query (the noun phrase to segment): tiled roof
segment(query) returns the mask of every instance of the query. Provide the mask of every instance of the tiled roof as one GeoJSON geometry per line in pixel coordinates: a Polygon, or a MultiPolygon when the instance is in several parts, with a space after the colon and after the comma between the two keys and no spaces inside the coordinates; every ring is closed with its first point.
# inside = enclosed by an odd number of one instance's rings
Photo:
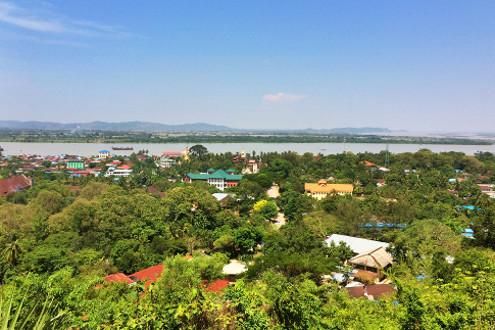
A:
{"type": "Polygon", "coordinates": [[[208,291],[217,293],[222,291],[228,287],[230,283],[230,281],[223,279],[218,279],[208,284],[208,285],[206,289],[208,291]]]}
{"type": "Polygon", "coordinates": [[[317,183],[305,183],[304,187],[306,191],[313,193],[319,193],[317,192],[326,193],[352,193],[353,191],[353,185],[351,184],[329,184],[325,182],[327,181],[321,180],[317,183]]]}
{"type": "Polygon", "coordinates": [[[239,181],[242,179],[242,175],[234,174],[228,174],[226,171],[222,170],[217,170],[212,173],[188,173],[187,176],[192,180],[198,180],[219,179],[223,179],[227,181],[239,181]]]}
{"type": "Polygon", "coordinates": [[[350,287],[346,287],[346,289],[351,296],[357,298],[366,296],[373,299],[378,299],[385,296],[393,295],[395,292],[395,288],[390,284],[373,284],[375,285],[362,286],[350,287]]]}
{"type": "Polygon", "coordinates": [[[106,281],[111,282],[120,282],[129,284],[140,281],[145,281],[145,286],[147,286],[155,281],[159,278],[162,273],[164,268],[163,263],[158,265],[152,266],[139,271],[135,273],[130,275],[126,275],[123,273],[118,273],[107,275],[105,278],[106,281]]]}
{"type": "Polygon", "coordinates": [[[166,151],[162,153],[162,156],[173,158],[177,158],[182,156],[182,152],[178,151],[166,151]]]}
{"type": "Polygon", "coordinates": [[[164,269],[163,264],[159,264],[159,265],[152,266],[139,271],[133,274],[129,275],[129,277],[137,281],[151,281],[153,282],[157,280],[160,276],[164,269]]]}
{"type": "Polygon", "coordinates": [[[105,280],[109,282],[114,282],[125,283],[130,284],[134,282],[133,280],[126,275],[122,273],[116,273],[114,274],[106,275],[105,280]]]}
{"type": "Polygon", "coordinates": [[[3,196],[14,193],[21,190],[31,187],[32,183],[31,179],[23,175],[18,175],[20,176],[13,176],[5,179],[1,179],[0,182],[0,196],[3,196]]]}

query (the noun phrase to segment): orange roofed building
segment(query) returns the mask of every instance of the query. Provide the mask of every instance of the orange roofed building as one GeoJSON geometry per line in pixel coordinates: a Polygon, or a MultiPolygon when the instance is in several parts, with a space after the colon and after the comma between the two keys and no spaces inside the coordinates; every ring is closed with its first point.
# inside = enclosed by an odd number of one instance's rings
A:
{"type": "Polygon", "coordinates": [[[323,199],[329,195],[352,195],[353,191],[353,184],[331,184],[327,183],[327,181],[322,179],[315,183],[305,183],[304,188],[307,195],[319,200],[323,199]]]}
{"type": "Polygon", "coordinates": [[[135,273],[130,275],[126,275],[123,273],[117,273],[108,275],[104,278],[108,282],[115,282],[131,284],[137,282],[145,282],[146,287],[155,282],[160,277],[162,273],[164,268],[163,264],[157,264],[159,265],[152,266],[141,270],[135,273]]]}

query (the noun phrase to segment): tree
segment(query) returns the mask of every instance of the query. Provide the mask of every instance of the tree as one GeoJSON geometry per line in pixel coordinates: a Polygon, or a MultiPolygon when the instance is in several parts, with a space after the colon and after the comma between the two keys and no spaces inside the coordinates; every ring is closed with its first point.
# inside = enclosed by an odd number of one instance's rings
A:
{"type": "Polygon", "coordinates": [[[396,259],[407,263],[413,267],[416,273],[424,272],[429,275],[433,273],[435,264],[434,261],[439,255],[445,257],[449,255],[454,256],[460,250],[461,242],[461,236],[452,231],[448,226],[435,220],[422,220],[416,222],[398,235],[393,245],[392,252],[396,259]]]}
{"type": "Polygon", "coordinates": [[[10,238],[10,240],[6,243],[4,248],[2,252],[3,261],[12,266],[16,266],[19,260],[20,255],[22,251],[22,250],[19,244],[19,240],[14,233],[10,238]]]}
{"type": "Polygon", "coordinates": [[[278,210],[278,208],[275,202],[266,200],[261,200],[257,202],[256,202],[253,207],[253,213],[259,215],[261,215],[264,219],[269,220],[270,220],[277,216],[278,210]]]}
{"type": "Polygon", "coordinates": [[[302,219],[303,213],[310,211],[312,207],[312,201],[311,197],[303,195],[295,191],[286,191],[281,194],[280,199],[280,203],[281,207],[284,212],[285,216],[290,220],[298,220],[302,219]]]}
{"type": "Polygon", "coordinates": [[[189,152],[191,156],[196,158],[203,161],[208,153],[208,149],[204,146],[200,144],[198,144],[189,148],[189,152]]]}
{"type": "Polygon", "coordinates": [[[255,248],[257,244],[261,243],[262,235],[260,231],[256,227],[252,226],[243,226],[243,227],[236,229],[233,236],[233,242],[236,248],[239,252],[241,254],[253,253],[255,248]]]}

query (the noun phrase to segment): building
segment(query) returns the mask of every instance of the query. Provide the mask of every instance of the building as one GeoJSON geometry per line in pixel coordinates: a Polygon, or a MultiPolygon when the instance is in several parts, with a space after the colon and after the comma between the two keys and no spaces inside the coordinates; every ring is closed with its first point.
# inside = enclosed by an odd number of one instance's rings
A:
{"type": "Polygon", "coordinates": [[[158,165],[161,168],[170,168],[174,166],[177,162],[177,160],[181,158],[184,154],[182,152],[174,151],[165,151],[160,157],[158,165]]]}
{"type": "Polygon", "coordinates": [[[73,170],[83,170],[85,167],[85,165],[83,161],[77,160],[68,160],[66,163],[66,169],[73,170]]]}
{"type": "Polygon", "coordinates": [[[382,246],[370,251],[365,252],[357,255],[348,260],[348,263],[352,265],[355,269],[360,269],[382,275],[384,270],[393,263],[393,259],[391,255],[387,252],[385,247],[382,246]]]}
{"type": "Polygon", "coordinates": [[[380,279],[383,275],[383,270],[384,270],[393,263],[393,257],[387,250],[389,243],[355,237],[344,235],[334,234],[326,238],[325,243],[329,246],[344,243],[357,255],[348,260],[348,263],[354,267],[357,272],[366,272],[371,273],[375,277],[380,279]]]}
{"type": "Polygon", "coordinates": [[[228,193],[213,193],[212,196],[219,202],[222,207],[227,207],[234,199],[233,200],[233,195],[228,193]]]}
{"type": "Polygon", "coordinates": [[[244,174],[257,174],[259,171],[259,166],[257,161],[253,159],[252,159],[248,161],[245,167],[242,172],[244,174]]]}
{"type": "Polygon", "coordinates": [[[227,188],[229,188],[237,186],[242,178],[242,175],[236,174],[234,169],[230,169],[225,171],[220,169],[218,170],[212,169],[208,169],[207,173],[188,173],[184,179],[184,182],[190,183],[195,182],[206,182],[211,185],[214,186],[221,191],[223,191],[227,188]]]}
{"type": "Polygon", "coordinates": [[[132,174],[132,169],[130,166],[126,165],[121,165],[123,166],[114,167],[116,166],[110,166],[107,170],[106,174],[104,175],[107,177],[111,176],[120,177],[126,177],[132,174]]]}
{"type": "Polygon", "coordinates": [[[268,197],[272,198],[276,198],[280,197],[280,188],[277,184],[273,183],[273,185],[268,189],[266,193],[267,193],[268,197]]]}
{"type": "Polygon", "coordinates": [[[146,287],[153,283],[157,281],[163,272],[164,268],[163,264],[157,264],[159,265],[152,266],[141,270],[137,272],[130,275],[126,275],[123,273],[116,273],[105,276],[105,281],[110,282],[116,282],[121,283],[132,284],[138,282],[144,282],[146,287]]]}
{"type": "Polygon", "coordinates": [[[481,192],[485,194],[489,197],[491,198],[495,198],[495,189],[494,191],[495,185],[493,184],[478,184],[479,189],[480,187],[481,192]]]}
{"type": "Polygon", "coordinates": [[[375,300],[379,299],[383,297],[388,297],[394,295],[396,291],[394,286],[390,284],[375,284],[371,285],[361,285],[349,286],[345,288],[350,296],[354,298],[358,298],[363,297],[367,298],[369,300],[375,300]]]}
{"type": "Polygon", "coordinates": [[[32,185],[32,180],[24,175],[19,175],[15,176],[12,176],[8,178],[0,180],[0,196],[5,196],[30,188],[32,185]]]}
{"type": "Polygon", "coordinates": [[[352,195],[353,191],[353,184],[331,184],[327,183],[327,181],[322,179],[315,183],[305,183],[304,188],[307,195],[319,200],[323,199],[329,195],[352,195]]]}
{"type": "Polygon", "coordinates": [[[100,150],[98,153],[98,159],[106,159],[111,157],[111,155],[110,151],[106,150],[100,150]]]}

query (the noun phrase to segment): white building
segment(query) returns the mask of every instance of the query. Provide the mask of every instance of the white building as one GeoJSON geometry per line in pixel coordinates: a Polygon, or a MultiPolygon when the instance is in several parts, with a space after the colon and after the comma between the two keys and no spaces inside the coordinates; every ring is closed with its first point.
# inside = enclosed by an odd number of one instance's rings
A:
{"type": "Polygon", "coordinates": [[[256,160],[252,159],[248,161],[245,168],[243,169],[242,173],[245,174],[257,174],[259,171],[259,166],[256,160]]]}
{"type": "Polygon", "coordinates": [[[126,177],[132,174],[132,169],[127,165],[117,167],[111,166],[107,169],[107,171],[105,175],[107,177],[111,176],[120,177],[126,177]]]}
{"type": "Polygon", "coordinates": [[[110,151],[106,150],[100,150],[98,153],[98,159],[106,159],[111,157],[110,151]]]}
{"type": "Polygon", "coordinates": [[[333,234],[326,238],[325,242],[329,247],[332,243],[337,246],[342,242],[349,246],[353,252],[357,254],[361,254],[369,252],[381,247],[385,248],[385,249],[389,247],[389,243],[350,236],[337,234],[333,234]]]}

